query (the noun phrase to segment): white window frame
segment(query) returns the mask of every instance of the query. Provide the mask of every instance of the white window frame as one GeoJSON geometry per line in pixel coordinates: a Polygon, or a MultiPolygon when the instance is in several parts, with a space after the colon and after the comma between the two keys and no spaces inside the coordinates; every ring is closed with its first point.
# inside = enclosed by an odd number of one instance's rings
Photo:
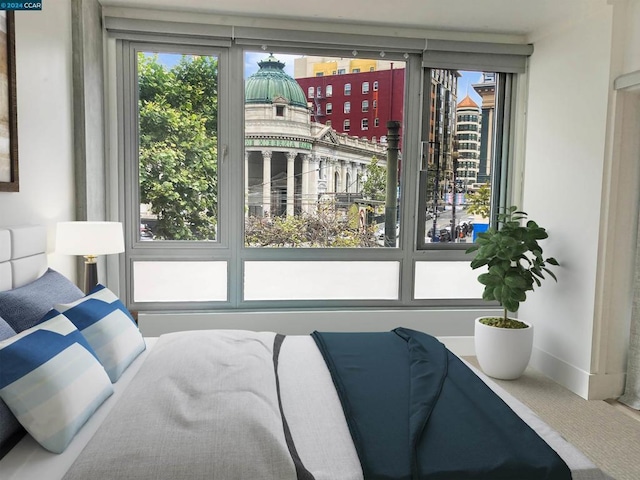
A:
{"type": "Polygon", "coordinates": [[[370,85],[369,82],[363,82],[362,85],[362,94],[366,94],[369,93],[369,89],[370,85]]]}

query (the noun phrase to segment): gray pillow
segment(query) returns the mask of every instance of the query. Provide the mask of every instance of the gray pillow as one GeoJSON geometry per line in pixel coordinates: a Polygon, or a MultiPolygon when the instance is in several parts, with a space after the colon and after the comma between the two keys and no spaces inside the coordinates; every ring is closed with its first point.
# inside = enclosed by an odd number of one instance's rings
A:
{"type": "MultiPolygon", "coordinates": [[[[24,434],[24,431],[20,424],[13,414],[1,398],[0,401],[0,459],[8,449],[12,447],[15,442],[24,434]]],[[[0,316],[0,341],[4,340],[16,334],[16,333],[8,323],[0,316]]]]}
{"type": "Polygon", "coordinates": [[[74,284],[61,274],[49,268],[40,278],[24,286],[0,293],[0,316],[18,333],[31,327],[38,323],[47,312],[57,303],[69,303],[84,297],[84,293],[74,284]]]}

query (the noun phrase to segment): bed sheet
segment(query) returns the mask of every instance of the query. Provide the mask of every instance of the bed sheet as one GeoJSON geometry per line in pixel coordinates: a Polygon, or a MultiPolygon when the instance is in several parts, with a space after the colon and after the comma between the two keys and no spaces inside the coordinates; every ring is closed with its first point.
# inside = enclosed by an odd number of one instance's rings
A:
{"type": "MultiPolygon", "coordinates": [[[[332,385],[331,377],[311,336],[296,336],[288,336],[281,351],[278,370],[281,384],[282,402],[296,447],[300,456],[311,471],[323,472],[318,478],[346,478],[355,480],[363,477],[354,447],[351,441],[338,398],[332,385]],[[325,415],[327,428],[321,432],[309,430],[309,408],[325,415]],[[329,449],[319,455],[317,438],[324,438],[323,447],[329,449]],[[336,461],[325,467],[324,459],[336,455],[336,461]]],[[[80,431],[64,454],[58,455],[46,451],[27,435],[0,463],[3,480],[61,479],[97,430],[145,361],[158,339],[147,337],[147,349],[130,367],[115,385],[115,392],[80,431]]],[[[609,479],[590,460],[524,405],[472,366],[465,362],[494,391],[560,455],[572,470],[574,480],[596,480],[609,479]]]]}

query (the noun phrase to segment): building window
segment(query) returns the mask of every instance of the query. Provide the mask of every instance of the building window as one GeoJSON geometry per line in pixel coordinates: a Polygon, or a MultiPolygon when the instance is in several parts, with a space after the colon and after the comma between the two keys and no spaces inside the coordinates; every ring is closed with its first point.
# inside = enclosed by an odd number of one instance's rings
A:
{"type": "Polygon", "coordinates": [[[364,94],[369,93],[369,82],[363,82],[362,85],[362,93],[364,94]]]}
{"type": "Polygon", "coordinates": [[[378,101],[374,99],[372,103],[372,106],[374,110],[376,110],[378,106],[378,101]]]}
{"type": "Polygon", "coordinates": [[[343,123],[343,130],[346,132],[350,131],[350,121],[349,119],[345,119],[343,123]]]}
{"type": "Polygon", "coordinates": [[[327,120],[325,123],[326,126],[330,127],[332,126],[332,122],[331,120],[327,120]]]}
{"type": "Polygon", "coordinates": [[[353,70],[352,68],[352,73],[360,73],[361,69],[359,68],[354,68],[353,70]]]}
{"type": "Polygon", "coordinates": [[[316,90],[316,94],[318,98],[322,98],[322,87],[320,86],[318,86],[316,90]]]}
{"type": "Polygon", "coordinates": [[[308,98],[314,98],[314,90],[315,90],[313,86],[310,86],[308,89],[308,95],[307,93],[308,98]]]}
{"type": "Polygon", "coordinates": [[[344,75],[346,72],[347,71],[343,68],[339,69],[337,71],[338,76],[339,75],[344,75]]]}
{"type": "Polygon", "coordinates": [[[323,76],[323,72],[316,72],[315,76],[317,77],[321,77],[323,76]]]}
{"type": "Polygon", "coordinates": [[[368,130],[369,123],[368,119],[362,119],[361,122],[361,129],[364,130],[368,130]]]}
{"type": "Polygon", "coordinates": [[[332,95],[332,85],[327,85],[325,90],[326,96],[327,97],[331,97],[332,95]]]}
{"type": "Polygon", "coordinates": [[[350,83],[346,83],[344,86],[344,95],[347,96],[351,95],[351,85],[350,83]]]}
{"type": "Polygon", "coordinates": [[[375,127],[379,127],[379,118],[376,117],[374,120],[374,125],[375,127]]]}
{"type": "Polygon", "coordinates": [[[378,91],[379,86],[379,82],[378,81],[374,81],[373,84],[373,91],[378,91]]]}
{"type": "Polygon", "coordinates": [[[369,110],[369,101],[367,100],[363,100],[362,103],[362,112],[368,112],[369,110]]]}
{"type": "Polygon", "coordinates": [[[344,113],[346,114],[350,113],[351,108],[351,103],[349,102],[345,102],[344,105],[344,113]]]}
{"type": "Polygon", "coordinates": [[[328,115],[332,113],[332,103],[327,103],[326,106],[326,114],[328,115]]]}
{"type": "Polygon", "coordinates": [[[282,105],[276,105],[276,116],[279,117],[284,117],[284,113],[285,107],[282,105]]]}

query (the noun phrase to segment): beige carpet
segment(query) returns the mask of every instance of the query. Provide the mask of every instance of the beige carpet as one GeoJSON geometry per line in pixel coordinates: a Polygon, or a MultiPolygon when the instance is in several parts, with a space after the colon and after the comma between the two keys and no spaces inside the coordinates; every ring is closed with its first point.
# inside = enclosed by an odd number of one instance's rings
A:
{"type": "MultiPolygon", "coordinates": [[[[604,401],[587,401],[529,367],[523,376],[513,381],[495,380],[500,386],[524,403],[592,460],[601,469],[616,480],[640,480],[640,414],[621,405],[616,406],[604,401]]],[[[468,361],[477,367],[476,357],[463,357],[468,361]]]]}

